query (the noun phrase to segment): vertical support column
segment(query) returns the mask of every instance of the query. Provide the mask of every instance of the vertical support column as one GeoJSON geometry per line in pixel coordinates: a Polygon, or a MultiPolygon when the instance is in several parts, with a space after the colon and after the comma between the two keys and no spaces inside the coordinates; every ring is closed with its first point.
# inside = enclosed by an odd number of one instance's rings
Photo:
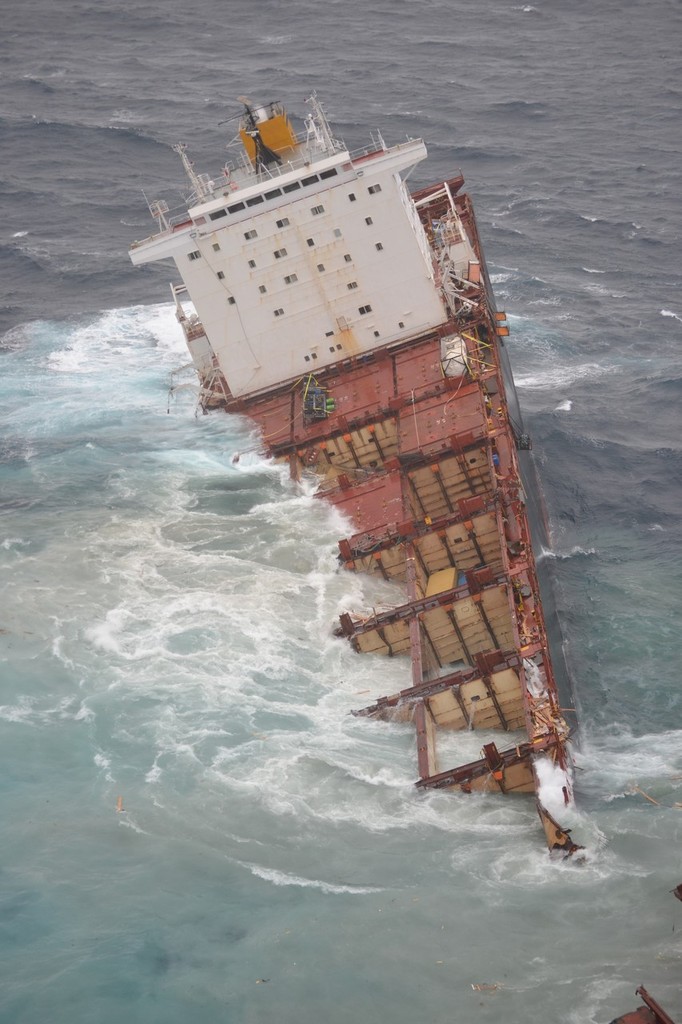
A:
{"type": "Polygon", "coordinates": [[[435,740],[435,724],[431,713],[422,699],[415,704],[414,711],[414,719],[417,735],[418,770],[420,779],[426,779],[438,774],[435,740]]]}
{"type": "MultiPolygon", "coordinates": [[[[422,640],[420,623],[418,616],[413,616],[409,622],[412,686],[419,686],[423,681],[422,640]]],[[[406,542],[405,547],[406,571],[406,579],[409,602],[417,599],[416,555],[413,542],[406,542]]]]}

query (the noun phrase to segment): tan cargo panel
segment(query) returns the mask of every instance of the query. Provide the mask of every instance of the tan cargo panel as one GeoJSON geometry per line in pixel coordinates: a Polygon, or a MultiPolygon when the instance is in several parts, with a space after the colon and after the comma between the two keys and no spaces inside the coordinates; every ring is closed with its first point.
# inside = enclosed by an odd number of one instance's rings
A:
{"type": "MultiPolygon", "coordinates": [[[[492,512],[473,518],[473,539],[469,538],[467,528],[462,524],[453,524],[440,533],[428,533],[414,541],[418,553],[417,564],[418,579],[422,594],[435,591],[428,591],[428,578],[434,574],[453,567],[456,571],[454,587],[459,573],[481,565],[481,558],[474,542],[474,538],[483,556],[483,564],[492,568],[494,572],[500,571],[503,565],[496,520],[492,512]],[[428,575],[424,574],[424,566],[428,575]]],[[[405,575],[405,551],[402,543],[383,550],[375,555],[368,555],[354,560],[354,566],[357,571],[375,572],[403,582],[405,575]]]]}
{"type": "MultiPolygon", "coordinates": [[[[529,764],[520,764],[505,769],[502,781],[505,793],[531,793],[535,790],[533,774],[529,764]]],[[[464,787],[456,784],[448,787],[442,787],[443,789],[458,790],[464,788],[468,791],[483,792],[503,792],[499,784],[491,774],[473,780],[464,787]]]]}
{"type": "Polygon", "coordinates": [[[469,728],[480,729],[500,729],[514,730],[524,727],[525,721],[522,687],[517,673],[510,668],[491,676],[490,683],[492,691],[502,712],[504,722],[500,718],[496,705],[483,680],[479,678],[429,697],[425,699],[438,727],[455,730],[469,728]]]}
{"type": "Polygon", "coordinates": [[[337,468],[350,469],[357,468],[357,464],[367,468],[375,468],[372,464],[379,465],[383,459],[395,456],[397,452],[397,436],[395,419],[387,419],[363,428],[352,430],[346,435],[334,437],[325,442],[325,448],[333,463],[337,468]]]}
{"type": "Polygon", "coordinates": [[[408,476],[412,490],[412,499],[416,518],[427,514],[432,518],[442,517],[455,510],[459,500],[478,494],[488,493],[492,490],[487,453],[484,448],[457,456],[453,455],[441,459],[437,465],[438,473],[430,466],[411,471],[408,476]]]}
{"type": "MultiPolygon", "coordinates": [[[[505,649],[513,646],[513,629],[505,587],[501,586],[481,592],[480,602],[465,598],[445,607],[439,606],[421,613],[419,617],[425,639],[425,653],[434,655],[440,666],[462,661],[469,664],[472,655],[492,648],[505,649]],[[493,639],[478,605],[483,609],[494,635],[493,639]],[[464,645],[460,640],[453,626],[453,617],[462,636],[464,645]]],[[[406,652],[410,649],[408,620],[400,620],[356,635],[355,642],[359,650],[393,655],[406,652]]]]}

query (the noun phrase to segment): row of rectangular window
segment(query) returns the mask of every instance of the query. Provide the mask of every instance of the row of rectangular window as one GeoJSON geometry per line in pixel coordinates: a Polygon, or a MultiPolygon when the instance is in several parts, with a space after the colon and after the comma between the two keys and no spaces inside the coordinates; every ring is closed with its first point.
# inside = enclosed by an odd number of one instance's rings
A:
{"type": "MultiPolygon", "coordinates": [[[[276,188],[249,198],[249,199],[232,204],[225,208],[209,213],[209,219],[216,220],[225,217],[230,213],[236,213],[260,204],[267,200],[271,200],[299,189],[303,186],[309,186],[321,180],[325,180],[337,175],[337,170],[332,168],[319,174],[312,175],[297,181],[292,182],[280,188],[276,188]]],[[[370,195],[383,191],[380,183],[367,187],[370,195]]],[[[355,193],[350,193],[348,197],[351,202],[356,200],[355,193]]],[[[323,212],[320,207],[319,212],[323,212]]]]}
{"type": "MultiPolygon", "coordinates": [[[[296,274],[285,276],[284,283],[288,285],[298,282],[298,278],[296,274]]],[[[362,314],[371,312],[371,306],[367,305],[368,306],[360,307],[358,311],[362,314]]],[[[351,282],[347,284],[348,290],[354,290],[358,288],[357,282],[351,282]]],[[[259,285],[259,291],[262,295],[267,293],[267,289],[265,285],[259,285]]],[[[232,296],[228,296],[228,303],[232,305],[237,301],[232,296]]],[[[220,271],[217,276],[222,279],[225,275],[220,271]]]]}
{"type": "MultiPolygon", "coordinates": [[[[367,191],[371,195],[382,191],[382,186],[378,183],[368,187],[367,191]]],[[[356,197],[355,193],[349,193],[348,198],[350,202],[355,202],[357,197],[356,197]]]]}
{"type": "MultiPolygon", "coordinates": [[[[371,305],[363,305],[365,306],[358,307],[358,311],[361,315],[365,315],[371,313],[372,309],[371,305]]],[[[284,315],[284,311],[281,307],[273,311],[275,317],[280,317],[278,316],[284,315]]],[[[230,304],[234,304],[235,300],[231,298],[227,300],[230,304]]],[[[327,332],[326,336],[332,336],[334,332],[327,332]]],[[[404,326],[402,323],[398,326],[404,326]]]]}
{"type": "MultiPolygon", "coordinates": [[[[252,240],[258,237],[257,231],[254,229],[244,232],[245,241],[252,240]]],[[[277,221],[277,227],[282,228],[289,225],[290,221],[287,217],[277,221]]],[[[324,212],[324,206],[313,207],[311,213],[317,215],[324,212]]],[[[189,254],[189,259],[196,259],[200,257],[200,253],[197,251],[189,254]]],[[[333,232],[335,238],[341,237],[342,233],[341,229],[335,228],[333,232]]],[[[315,244],[313,237],[306,240],[308,247],[313,247],[315,244]]],[[[219,243],[212,243],[212,247],[215,251],[219,251],[220,247],[219,243]]],[[[372,217],[369,217],[364,220],[368,226],[373,224],[372,217]]],[[[286,255],[286,250],[282,249],[275,252],[276,258],[278,253],[286,255]]]]}
{"type": "MultiPolygon", "coordinates": [[[[188,253],[188,259],[191,261],[201,258],[201,252],[197,250],[188,253]]],[[[275,250],[273,254],[276,259],[284,258],[287,254],[286,249],[275,250]]],[[[250,269],[255,269],[258,264],[252,259],[247,262],[250,269]]],[[[378,252],[383,250],[383,244],[379,242],[375,244],[375,248],[378,252]]],[[[344,254],[344,262],[352,262],[352,258],[350,254],[344,254]]],[[[224,272],[218,270],[217,275],[221,280],[225,277],[224,272]]],[[[219,244],[215,243],[212,246],[215,252],[220,250],[219,244]]],[[[318,264],[317,268],[321,273],[325,268],[323,264],[318,264]]],[[[314,243],[314,239],[308,239],[308,244],[312,246],[314,243]]]]}
{"type": "MultiPolygon", "coordinates": [[[[288,285],[298,282],[298,278],[297,274],[293,273],[284,277],[284,283],[288,285]]],[[[348,283],[347,286],[348,290],[354,290],[358,288],[358,283],[354,281],[348,283]]],[[[218,279],[223,280],[226,274],[222,271],[218,271],[216,275],[218,279]]],[[[325,264],[317,264],[317,270],[321,273],[325,271],[325,264]]],[[[263,294],[267,292],[267,289],[265,285],[259,285],[259,292],[263,294]]],[[[255,268],[253,261],[249,261],[250,267],[252,263],[255,268]]]]}
{"type": "Polygon", "coordinates": [[[339,173],[335,167],[325,171],[305,177],[299,181],[294,181],[284,186],[267,191],[263,194],[259,194],[246,200],[235,203],[209,214],[210,220],[216,220],[231,214],[243,211],[246,208],[260,204],[267,200],[271,200],[300,189],[330,178],[335,176],[339,173]]]}

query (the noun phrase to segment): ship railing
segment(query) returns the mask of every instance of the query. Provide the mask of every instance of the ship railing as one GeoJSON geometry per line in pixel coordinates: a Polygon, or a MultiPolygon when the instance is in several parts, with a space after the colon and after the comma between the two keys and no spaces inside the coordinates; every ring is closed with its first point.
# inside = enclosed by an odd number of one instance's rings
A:
{"type": "Polygon", "coordinates": [[[134,249],[156,239],[158,239],[166,235],[170,235],[180,227],[188,225],[192,223],[188,214],[186,208],[180,207],[181,212],[166,218],[164,227],[163,222],[159,224],[160,230],[141,239],[136,240],[130,244],[130,249],[134,249]]]}
{"type": "Polygon", "coordinates": [[[191,223],[191,218],[189,218],[186,211],[183,213],[175,216],[169,219],[169,227],[171,232],[181,226],[191,223]]]}
{"type": "MultiPolygon", "coordinates": [[[[335,140],[332,148],[312,140],[297,138],[298,150],[292,152],[291,156],[280,164],[273,164],[256,171],[246,153],[241,150],[241,166],[237,168],[230,168],[228,173],[204,183],[213,195],[222,194],[227,190],[233,190],[256,183],[264,183],[282,176],[293,171],[303,169],[317,159],[347,153],[352,163],[386,152],[388,148],[381,135],[377,134],[371,144],[349,152],[342,140],[335,140]]],[[[410,139],[391,148],[398,151],[422,142],[421,140],[410,139]]],[[[205,197],[194,195],[188,205],[197,200],[205,197]]]]}
{"type": "MultiPolygon", "coordinates": [[[[303,140],[298,151],[289,159],[278,165],[271,165],[258,171],[254,169],[248,156],[243,150],[241,154],[242,166],[237,169],[227,165],[222,174],[213,178],[206,174],[200,175],[201,190],[196,190],[187,196],[186,203],[188,208],[256,183],[262,184],[308,166],[314,159],[347,152],[351,163],[357,163],[388,151],[387,145],[379,134],[372,144],[350,152],[345,149],[345,144],[337,140],[332,151],[315,141],[303,140]]],[[[167,227],[131,244],[131,250],[165,235],[172,233],[182,227],[189,226],[192,222],[186,209],[166,219],[167,227]]],[[[409,139],[390,148],[395,152],[421,143],[422,139],[409,139]]]]}
{"type": "Polygon", "coordinates": [[[301,136],[295,136],[295,146],[290,149],[280,164],[271,164],[256,171],[246,151],[239,145],[239,167],[230,166],[226,174],[209,182],[212,192],[222,193],[226,189],[240,188],[255,183],[264,183],[295,170],[302,169],[313,161],[347,151],[343,142],[338,142],[331,148],[316,140],[301,136]]]}

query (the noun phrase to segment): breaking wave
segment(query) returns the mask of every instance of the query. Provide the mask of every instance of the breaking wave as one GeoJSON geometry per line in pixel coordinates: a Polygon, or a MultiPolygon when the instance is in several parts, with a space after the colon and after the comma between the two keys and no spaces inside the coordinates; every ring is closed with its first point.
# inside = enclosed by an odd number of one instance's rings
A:
{"type": "Polygon", "coordinates": [[[362,886],[345,883],[329,883],[321,880],[304,878],[274,869],[269,869],[253,864],[242,862],[237,862],[250,871],[254,876],[270,882],[275,886],[284,887],[289,886],[316,889],[326,894],[337,895],[341,894],[364,895],[385,891],[382,887],[362,886]]]}

